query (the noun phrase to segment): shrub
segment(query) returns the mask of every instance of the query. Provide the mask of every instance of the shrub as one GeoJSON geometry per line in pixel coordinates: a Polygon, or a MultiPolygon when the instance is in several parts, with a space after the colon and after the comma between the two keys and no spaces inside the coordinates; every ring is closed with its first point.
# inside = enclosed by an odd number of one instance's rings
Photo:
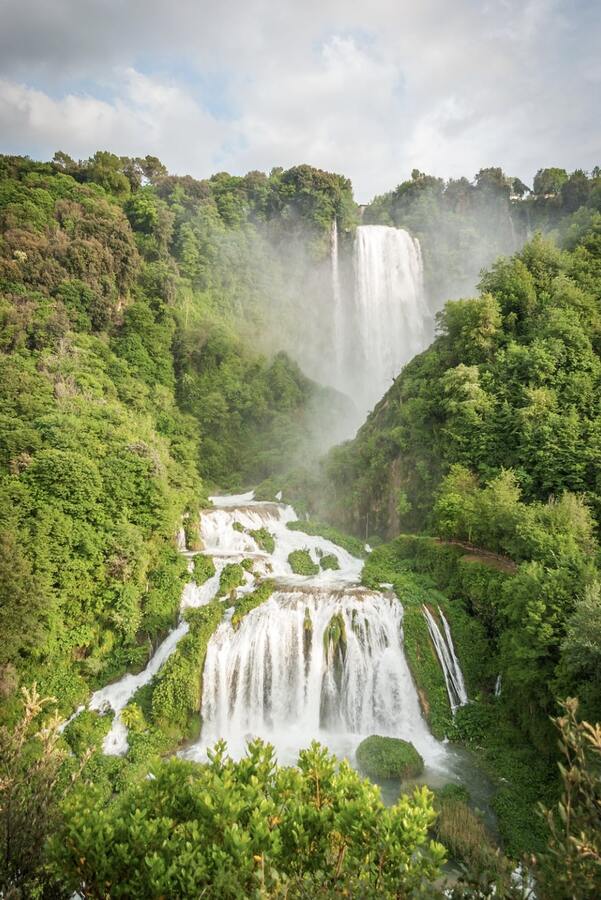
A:
{"type": "Polygon", "coordinates": [[[194,557],[193,566],[193,579],[198,586],[203,585],[207,580],[215,575],[215,568],[213,558],[200,554],[194,557]]]}
{"type": "Polygon", "coordinates": [[[334,554],[325,554],[320,560],[320,565],[322,570],[339,570],[340,568],[339,562],[337,556],[334,554]]]}
{"type": "Polygon", "coordinates": [[[401,739],[376,735],[371,735],[362,741],[357,748],[356,755],[357,762],[364,773],[373,778],[397,778],[404,779],[413,777],[420,774],[424,767],[423,759],[412,744],[401,739]]]}
{"type": "Polygon", "coordinates": [[[220,576],[219,593],[221,595],[228,594],[244,583],[245,579],[245,571],[242,565],[238,563],[230,563],[225,566],[222,571],[220,576]]]}
{"type": "Polygon", "coordinates": [[[197,764],[178,759],[156,765],[153,779],[141,779],[107,804],[93,787],[76,793],[65,803],[65,825],[52,843],[52,868],[63,883],[66,896],[84,887],[89,897],[230,897],[377,897],[386,900],[430,895],[444,858],[444,848],[427,837],[434,818],[431,793],[424,786],[386,808],[376,788],[316,743],[299,755],[298,767],[278,767],[272,747],[253,740],[245,757],[237,762],[227,756],[222,742],[209,754],[209,763],[197,764]]]}
{"type": "Polygon", "coordinates": [[[89,748],[101,749],[104,738],[110,729],[113,717],[113,712],[100,714],[91,710],[83,710],[66,727],[63,734],[70,748],[76,756],[82,756],[89,748]]]}
{"type": "Polygon", "coordinates": [[[179,739],[194,731],[200,710],[202,691],[202,675],[208,642],[222,619],[224,608],[222,603],[214,601],[205,606],[187,611],[186,616],[190,626],[189,632],[179,643],[175,651],[158,673],[152,696],[152,719],[160,727],[173,733],[175,738],[179,739]]]}
{"type": "Polygon", "coordinates": [[[274,591],[274,584],[270,581],[265,581],[254,591],[241,597],[236,604],[234,612],[231,621],[232,627],[237,630],[243,618],[252,610],[268,600],[274,591]]]}
{"type": "Polygon", "coordinates": [[[308,549],[292,551],[288,556],[288,562],[294,574],[308,576],[319,574],[319,566],[313,562],[310,553],[308,549]]]}
{"type": "Polygon", "coordinates": [[[275,549],[275,540],[273,535],[269,530],[264,527],[258,529],[249,531],[249,535],[253,538],[261,550],[272,555],[275,549]]]}

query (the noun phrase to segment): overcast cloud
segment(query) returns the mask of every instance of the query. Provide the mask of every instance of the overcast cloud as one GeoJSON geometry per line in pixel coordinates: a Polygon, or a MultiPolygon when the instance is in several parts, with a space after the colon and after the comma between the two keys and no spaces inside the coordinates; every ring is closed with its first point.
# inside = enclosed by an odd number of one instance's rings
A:
{"type": "Polygon", "coordinates": [[[288,0],[212,0],[0,0],[0,150],[49,159],[57,148],[82,158],[102,148],[126,155],[157,154],[172,171],[203,177],[221,169],[236,173],[306,162],[350,176],[360,201],[393,187],[416,167],[441,176],[473,175],[481,166],[498,165],[529,183],[537,168],[548,165],[589,168],[601,162],[600,91],[601,4],[594,0],[496,0],[489,2],[434,0],[306,0],[302,5],[288,0]]]}

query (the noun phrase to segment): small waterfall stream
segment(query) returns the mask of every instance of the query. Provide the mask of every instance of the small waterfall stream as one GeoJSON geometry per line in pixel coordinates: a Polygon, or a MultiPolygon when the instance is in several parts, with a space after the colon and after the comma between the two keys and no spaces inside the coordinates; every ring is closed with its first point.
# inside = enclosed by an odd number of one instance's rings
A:
{"type": "Polygon", "coordinates": [[[452,712],[454,713],[458,707],[468,703],[468,698],[464,680],[460,665],[456,655],[448,622],[439,606],[438,613],[443,626],[444,636],[441,631],[438,623],[428,607],[424,605],[423,612],[427,622],[429,631],[442,669],[452,712]]]}
{"type": "Polygon", "coordinates": [[[343,310],[343,300],[339,266],[338,231],[337,220],[335,216],[332,223],[330,237],[331,272],[332,278],[332,327],[334,354],[334,364],[337,377],[339,377],[344,361],[345,336],[343,310]]]}

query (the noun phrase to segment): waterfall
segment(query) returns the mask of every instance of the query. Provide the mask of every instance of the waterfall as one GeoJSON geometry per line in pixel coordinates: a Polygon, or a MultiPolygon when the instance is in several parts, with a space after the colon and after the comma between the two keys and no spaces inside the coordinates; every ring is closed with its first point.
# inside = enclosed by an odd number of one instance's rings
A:
{"type": "Polygon", "coordinates": [[[396,736],[412,741],[425,758],[431,760],[441,753],[421,715],[417,696],[402,648],[402,607],[397,600],[365,589],[337,590],[316,587],[310,590],[278,589],[267,602],[246,616],[237,631],[225,620],[209,643],[203,678],[202,720],[203,724],[202,744],[210,746],[219,737],[226,739],[231,753],[242,754],[248,736],[259,736],[273,743],[281,758],[290,760],[314,737],[348,754],[363,736],[373,733],[396,736]]]}
{"type": "Polygon", "coordinates": [[[352,330],[355,335],[355,348],[350,348],[357,387],[366,409],[371,407],[385,392],[404,364],[426,347],[433,334],[432,319],[425,300],[423,284],[423,267],[419,242],[405,230],[384,226],[369,225],[357,227],[354,252],[355,285],[352,330]]]}
{"type": "Polygon", "coordinates": [[[330,239],[332,288],[332,337],[334,352],[334,364],[336,373],[340,373],[344,360],[344,330],[342,298],[342,293],[339,269],[338,236],[337,220],[335,216],[331,225],[330,239]]]}
{"type": "MultiPolygon", "coordinates": [[[[275,590],[269,599],[249,612],[234,629],[232,625],[232,597],[221,598],[228,610],[209,642],[202,678],[201,738],[181,753],[193,759],[202,759],[218,738],[226,739],[231,755],[241,756],[251,735],[271,741],[281,763],[295,763],[299,751],[316,738],[338,755],[352,759],[359,742],[372,732],[411,740],[429,766],[447,771],[448,755],[443,745],[433,738],[423,717],[403,649],[403,606],[391,592],[380,592],[359,586],[363,562],[327,539],[287,528],[298,516],[286,504],[254,501],[252,493],[213,498],[215,508],[203,512],[199,526],[206,554],[212,555],[217,572],[200,587],[190,580],[183,591],[181,609],[203,605],[218,595],[220,574],[226,563],[251,559],[252,571],[247,571],[244,585],[237,589],[236,599],[254,588],[265,576],[275,580],[275,590]],[[307,550],[320,572],[310,576],[294,575],[287,557],[293,550],[307,550]],[[269,530],[275,542],[273,553],[261,549],[251,534],[260,527],[269,530]],[[321,570],[320,559],[335,556],[339,568],[321,570]]],[[[151,681],[188,631],[188,623],[182,617],[139,674],[128,674],[92,694],[87,708],[102,711],[110,706],[115,716],[103,745],[104,753],[119,755],[128,750],[127,729],[120,714],[138,689],[151,681]]],[[[456,665],[448,626],[441,615],[456,665]]],[[[194,553],[185,553],[191,565],[194,553]]]]}
{"type": "Polygon", "coordinates": [[[297,518],[294,510],[284,505],[246,499],[232,507],[226,498],[215,498],[219,507],[202,514],[201,533],[206,551],[223,559],[239,558],[241,551],[262,562],[276,581],[276,590],[266,602],[249,612],[235,629],[231,623],[231,615],[226,615],[209,642],[204,666],[201,715],[202,729],[199,742],[182,752],[191,759],[202,759],[218,738],[226,739],[231,755],[242,756],[249,738],[256,735],[273,743],[280,762],[292,763],[300,750],[316,738],[340,755],[352,758],[359,741],[371,733],[400,737],[412,741],[429,765],[445,759],[445,749],[433,738],[424,719],[403,650],[402,605],[395,596],[358,586],[363,562],[326,539],[287,528],[287,523],[297,518]],[[340,568],[309,576],[294,575],[287,560],[290,551],[306,549],[316,565],[324,555],[335,555],[340,568]],[[273,554],[251,549],[251,531],[262,526],[272,533],[276,544],[273,554]]]}
{"type": "Polygon", "coordinates": [[[442,610],[438,607],[439,616],[443,626],[444,637],[436,620],[428,608],[424,604],[423,612],[427,622],[429,631],[442,669],[452,712],[454,713],[458,707],[467,704],[468,699],[463,676],[454,648],[450,628],[442,610]]]}

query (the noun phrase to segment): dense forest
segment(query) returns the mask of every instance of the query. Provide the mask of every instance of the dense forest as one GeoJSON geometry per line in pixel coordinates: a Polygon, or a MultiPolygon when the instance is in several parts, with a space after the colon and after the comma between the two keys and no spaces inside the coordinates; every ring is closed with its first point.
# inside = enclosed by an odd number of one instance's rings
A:
{"type": "MultiPolygon", "coordinates": [[[[486,897],[494,882],[498,896],[525,896],[509,877],[515,861],[536,854],[541,897],[594,897],[599,884],[599,733],[581,723],[601,719],[601,175],[541,169],[531,189],[497,169],[482,169],[475,178],[446,182],[419,172],[362,210],[355,204],[349,179],[306,166],[200,180],[170,174],[155,156],[136,159],[100,152],[82,162],[58,152],[50,163],[0,156],[0,705],[1,889],[7,897],[57,897],[85,889],[85,897],[201,896],[230,897],[434,896],[450,835],[434,824],[465,807],[454,796],[433,799],[425,788],[385,808],[375,788],[316,746],[304,753],[296,770],[277,767],[269,747],[251,743],[248,759],[233,763],[219,747],[205,767],[182,760],[158,763],[199,728],[200,681],[207,642],[224,614],[218,601],[189,613],[189,632],[157,678],[129,709],[130,748],[126,757],[104,756],[100,745],[110,720],[86,709],[63,730],[46,716],[53,709],[65,720],[101,685],[142,667],[176,620],[188,569],[175,543],[181,525],[189,550],[201,548],[197,521],[211,491],[258,487],[258,496],[272,499],[278,491],[313,518],[342,529],[352,550],[371,542],[362,580],[368,587],[390,582],[405,606],[405,649],[434,733],[471,749],[502,786],[494,800],[504,853],[488,844],[482,857],[458,850],[467,870],[448,896],[486,897]],[[429,298],[439,311],[437,340],[405,367],[354,438],[316,461],[352,408],[351,399],[305,375],[309,343],[323,355],[323,284],[330,276],[331,222],[337,222],[343,267],[350,267],[353,235],[358,222],[402,226],[421,240],[429,298]],[[426,591],[435,591],[453,627],[474,701],[451,717],[441,678],[418,653],[424,621],[414,616],[426,591]],[[557,727],[573,778],[558,778],[557,727]],[[574,811],[564,836],[560,821],[566,802],[574,811]]],[[[243,582],[240,568],[221,580],[224,595],[243,582]]],[[[198,565],[193,576],[199,584],[215,573],[198,565]]],[[[238,615],[270,596],[266,587],[238,615]]]]}

